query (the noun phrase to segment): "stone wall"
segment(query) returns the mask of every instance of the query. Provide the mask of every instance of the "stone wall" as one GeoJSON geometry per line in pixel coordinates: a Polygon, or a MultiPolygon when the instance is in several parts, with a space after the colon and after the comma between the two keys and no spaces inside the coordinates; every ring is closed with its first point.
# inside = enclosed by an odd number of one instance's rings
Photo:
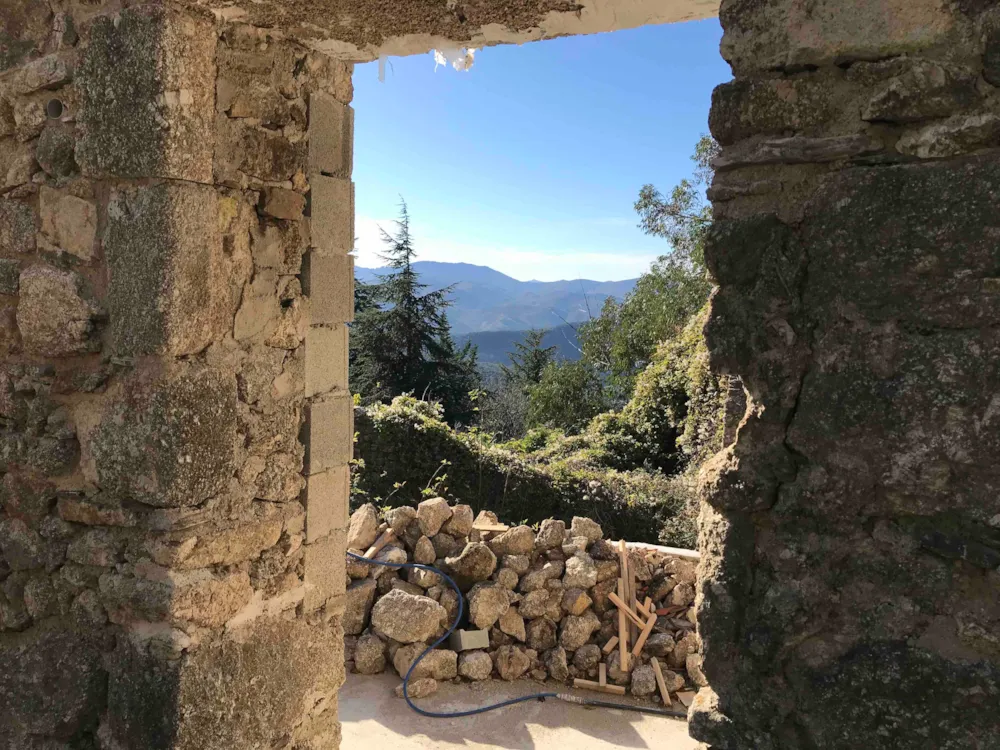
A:
{"type": "Polygon", "coordinates": [[[737,78],[715,90],[710,127],[723,148],[712,193],[716,219],[706,256],[719,287],[706,331],[715,368],[741,376],[750,400],[734,445],[717,457],[703,478],[702,561],[698,619],[711,691],[702,691],[692,713],[692,734],[718,748],[997,748],[1000,726],[1000,480],[995,458],[1000,450],[1000,338],[1000,252],[997,204],[1000,187],[1000,10],[989,2],[830,2],[724,0],[722,51],[737,78]]]}
{"type": "Polygon", "coordinates": [[[0,433],[0,746],[15,748],[329,748],[337,745],[336,691],[342,680],[343,555],[351,440],[344,323],[351,319],[353,226],[351,68],[274,35],[155,2],[117,11],[110,4],[24,1],[0,9],[0,433]]]}

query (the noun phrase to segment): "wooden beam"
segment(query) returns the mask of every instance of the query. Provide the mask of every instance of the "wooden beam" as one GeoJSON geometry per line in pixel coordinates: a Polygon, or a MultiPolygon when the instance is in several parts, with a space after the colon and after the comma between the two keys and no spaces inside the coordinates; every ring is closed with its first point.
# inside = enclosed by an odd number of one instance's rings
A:
{"type": "Polygon", "coordinates": [[[621,696],[625,695],[626,691],[624,687],[615,685],[602,685],[599,683],[578,678],[574,678],[574,687],[621,696]]]}
{"type": "MultiPolygon", "coordinates": [[[[619,625],[619,643],[620,669],[625,672],[628,672],[629,666],[628,636],[628,623],[624,609],[619,608],[619,615],[618,619],[619,625]]],[[[624,583],[622,578],[619,578],[617,586],[619,594],[624,594],[624,583]]]]}
{"type": "Polygon", "coordinates": [[[485,522],[473,524],[473,529],[482,532],[488,532],[493,533],[497,532],[501,533],[509,530],[509,526],[502,524],[494,524],[485,522]]]}
{"type": "Polygon", "coordinates": [[[638,657],[640,652],[646,641],[652,632],[657,620],[656,615],[650,616],[637,641],[632,651],[633,656],[638,657]]]}
{"type": "Polygon", "coordinates": [[[672,702],[658,661],[655,657],[651,658],[650,663],[654,671],[657,684],[663,702],[666,707],[672,707],[672,702]]]}
{"type": "Polygon", "coordinates": [[[385,531],[366,552],[363,556],[367,559],[373,559],[383,548],[396,539],[396,535],[394,530],[390,528],[385,531]]]}
{"type": "Polygon", "coordinates": [[[605,645],[601,651],[606,655],[611,653],[619,643],[619,640],[618,636],[613,636],[605,645]]]}
{"type": "Polygon", "coordinates": [[[607,675],[606,664],[603,662],[599,662],[599,684],[603,686],[607,685],[607,675]]]}
{"type": "Polygon", "coordinates": [[[609,600],[613,602],[619,609],[622,612],[628,617],[630,621],[638,627],[644,628],[646,624],[628,607],[622,599],[615,595],[613,591],[609,595],[609,600]]]}

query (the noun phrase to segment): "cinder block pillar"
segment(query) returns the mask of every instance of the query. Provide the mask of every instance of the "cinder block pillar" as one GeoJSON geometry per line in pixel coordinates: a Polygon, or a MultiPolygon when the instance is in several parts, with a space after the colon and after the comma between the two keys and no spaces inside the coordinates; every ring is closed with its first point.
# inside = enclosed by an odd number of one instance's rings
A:
{"type": "Polygon", "coordinates": [[[997,203],[1000,186],[1000,75],[1000,17],[994,3],[783,1],[762,4],[723,0],[720,15],[726,33],[721,47],[736,76],[714,94],[710,128],[723,148],[712,193],[716,217],[705,256],[718,284],[706,333],[714,367],[741,377],[749,396],[735,444],[715,458],[703,477],[702,555],[698,621],[710,689],[701,691],[691,711],[692,735],[720,749],[994,747],[1000,734],[1000,476],[995,469],[1000,440],[997,203]]]}
{"type": "Polygon", "coordinates": [[[0,457],[0,746],[103,747],[125,750],[322,749],[338,747],[336,692],[343,679],[342,606],[351,438],[346,326],[352,310],[350,165],[350,68],[255,28],[219,25],[213,16],[153,2],[111,14],[58,15],[60,34],[53,34],[50,9],[20,9],[7,26],[22,33],[0,56],[0,457]]]}

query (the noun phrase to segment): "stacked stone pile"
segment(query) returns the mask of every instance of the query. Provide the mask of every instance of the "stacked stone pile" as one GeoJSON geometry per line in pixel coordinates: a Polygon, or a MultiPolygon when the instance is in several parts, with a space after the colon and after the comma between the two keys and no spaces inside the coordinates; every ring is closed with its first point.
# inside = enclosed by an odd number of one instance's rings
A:
{"type": "MultiPolygon", "coordinates": [[[[446,500],[436,497],[414,507],[391,508],[381,520],[374,506],[365,505],[352,515],[348,540],[351,551],[360,555],[390,537],[373,558],[385,562],[414,562],[435,566],[452,577],[462,591],[467,621],[462,628],[489,632],[489,649],[457,652],[441,647],[427,656],[412,674],[409,692],[412,698],[431,694],[442,680],[530,679],[571,684],[575,678],[594,680],[603,672],[608,684],[625,687],[632,695],[662,701],[651,659],[658,659],[666,689],[687,704],[697,689],[706,684],[701,668],[700,644],[694,626],[695,562],[654,549],[628,549],[628,563],[636,582],[638,600],[651,599],[658,618],[640,653],[623,670],[618,648],[603,648],[619,633],[619,611],[609,596],[615,590],[621,571],[618,545],[605,541],[599,523],[576,516],[569,527],[563,521],[545,520],[537,531],[527,526],[510,527],[505,531],[484,531],[480,528],[503,529],[496,516],[485,510],[476,519],[469,505],[449,506],[446,500]]],[[[454,590],[437,574],[419,569],[396,570],[348,559],[348,584],[344,625],[348,669],[363,674],[377,674],[391,667],[402,677],[419,654],[454,622],[459,602],[454,590]]]]}

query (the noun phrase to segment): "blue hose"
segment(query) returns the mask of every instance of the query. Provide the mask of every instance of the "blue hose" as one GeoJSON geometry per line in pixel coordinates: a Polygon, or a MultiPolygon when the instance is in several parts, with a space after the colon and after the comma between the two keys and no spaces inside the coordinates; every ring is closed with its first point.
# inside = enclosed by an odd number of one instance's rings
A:
{"type": "Polygon", "coordinates": [[[434,567],[415,563],[395,563],[373,560],[348,552],[348,556],[364,563],[402,569],[420,569],[432,572],[444,578],[458,596],[458,610],[455,620],[445,633],[418,656],[412,663],[403,679],[403,692],[405,700],[411,709],[421,715],[433,718],[458,718],[480,714],[512,705],[549,698],[558,698],[559,694],[553,692],[537,693],[516,698],[470,710],[450,713],[428,711],[415,705],[408,694],[408,684],[414,669],[425,656],[445,641],[460,624],[464,610],[463,596],[457,584],[446,574],[434,567]]]}

